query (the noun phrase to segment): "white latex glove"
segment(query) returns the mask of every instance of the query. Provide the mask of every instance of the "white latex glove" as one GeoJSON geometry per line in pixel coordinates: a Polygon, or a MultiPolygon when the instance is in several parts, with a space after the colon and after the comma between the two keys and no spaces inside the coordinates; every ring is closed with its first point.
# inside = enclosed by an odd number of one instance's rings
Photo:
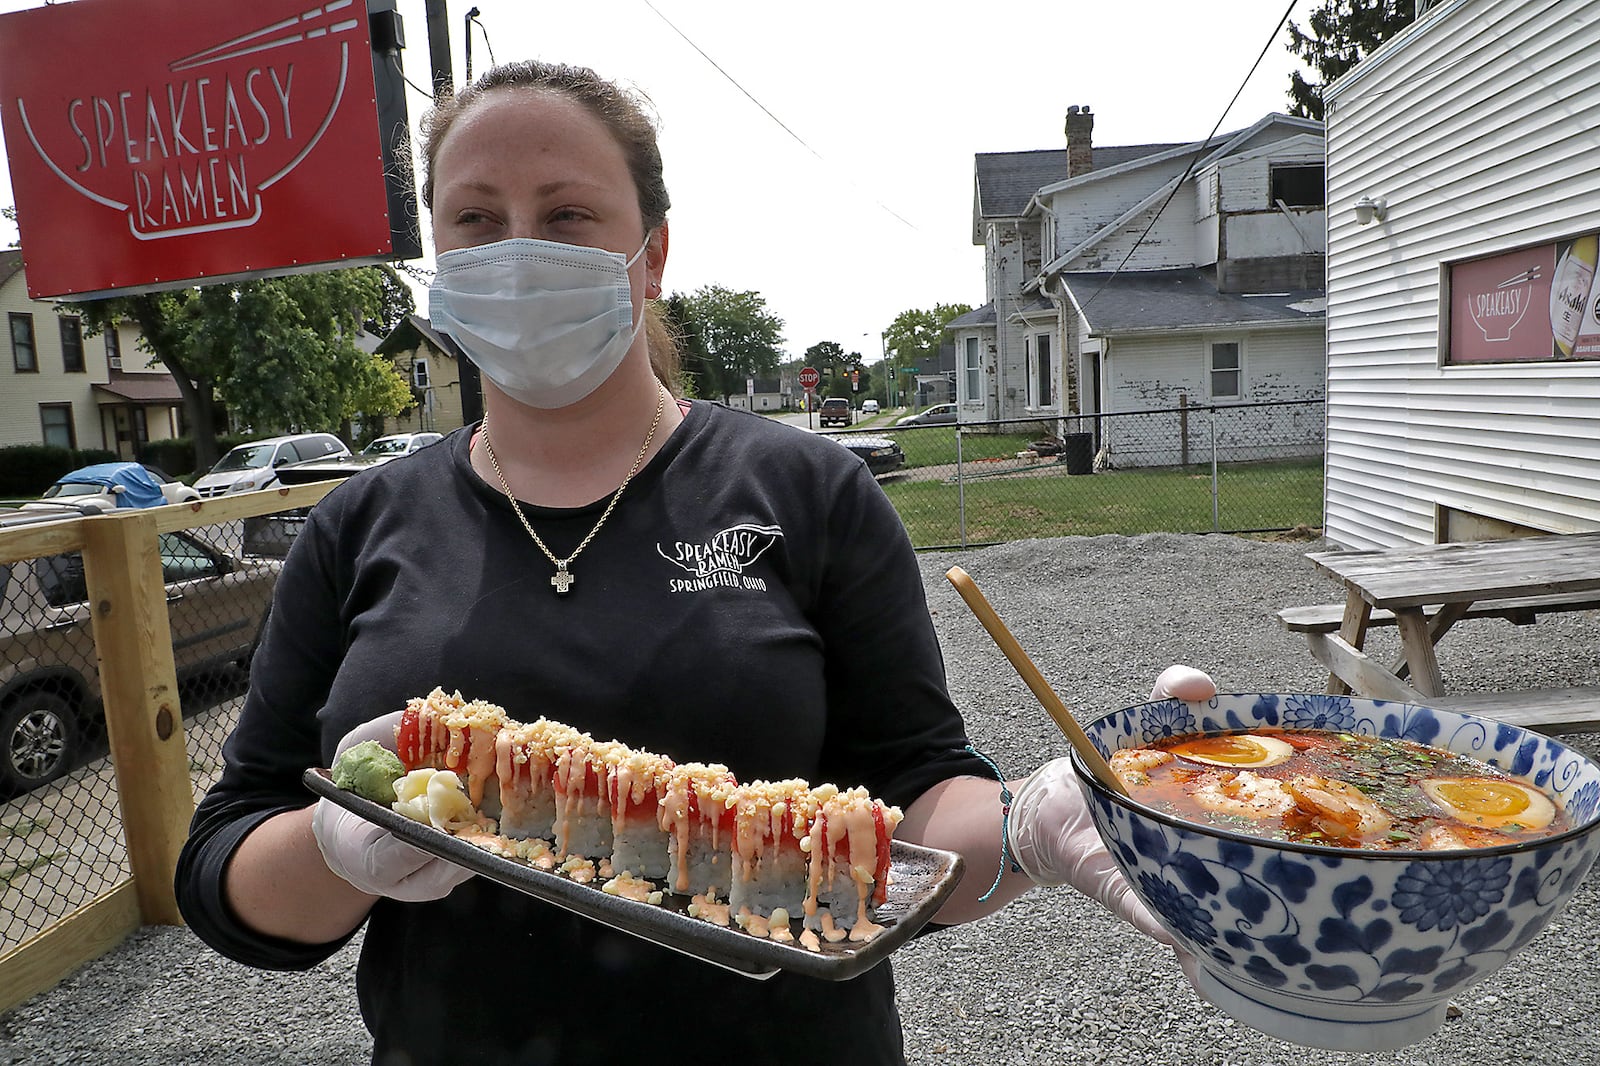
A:
{"type": "MultiPolygon", "coordinates": [[[[1070,885],[1158,942],[1173,945],[1172,937],[1136,897],[1097,832],[1069,758],[1059,758],[1043,766],[1024,783],[1013,800],[1008,822],[1009,840],[1014,860],[1035,883],[1042,885],[1070,885]]],[[[1217,692],[1210,676],[1186,666],[1175,665],[1162,672],[1152,690],[1151,699],[1180,698],[1192,701],[1208,699],[1217,692]]]]}
{"type": "Polygon", "coordinates": [[[1216,695],[1217,689],[1211,677],[1203,672],[1181,664],[1174,664],[1162,672],[1156,680],[1150,695],[1151,701],[1174,698],[1194,703],[1207,700],[1216,695]]]}
{"type": "MultiPolygon", "coordinates": [[[[312,828],[327,865],[333,872],[363,892],[409,902],[425,902],[444,898],[459,884],[474,875],[470,871],[411,846],[379,826],[322,798],[314,811],[312,828]]],[[[393,751],[396,731],[402,712],[396,712],[361,725],[339,740],[336,755],[365,740],[375,740],[393,751]]]]}

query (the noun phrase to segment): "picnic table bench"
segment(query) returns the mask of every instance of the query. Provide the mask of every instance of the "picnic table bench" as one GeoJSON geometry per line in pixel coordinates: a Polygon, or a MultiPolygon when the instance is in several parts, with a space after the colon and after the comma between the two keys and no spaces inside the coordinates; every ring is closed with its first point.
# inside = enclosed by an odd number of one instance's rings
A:
{"type": "Polygon", "coordinates": [[[1303,634],[1314,657],[1330,669],[1328,691],[1425,704],[1475,714],[1552,733],[1600,729],[1600,686],[1508,692],[1446,693],[1434,646],[1461,620],[1500,617],[1525,626],[1548,614],[1600,609],[1600,532],[1369,550],[1313,552],[1306,555],[1320,570],[1341,581],[1346,590],[1346,602],[1283,608],[1275,616],[1288,631],[1303,634]],[[1363,650],[1368,629],[1387,626],[1398,627],[1403,654],[1392,664],[1378,663],[1363,650]]]}

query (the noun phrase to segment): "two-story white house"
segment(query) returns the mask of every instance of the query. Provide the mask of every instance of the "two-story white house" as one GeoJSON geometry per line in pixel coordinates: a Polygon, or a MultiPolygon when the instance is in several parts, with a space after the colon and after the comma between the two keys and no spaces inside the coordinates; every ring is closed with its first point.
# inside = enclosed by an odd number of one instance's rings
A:
{"type": "MultiPolygon", "coordinates": [[[[1092,111],[1073,106],[1066,116],[1066,145],[1061,149],[979,154],[976,158],[972,240],[985,248],[985,304],[947,327],[956,349],[956,397],[963,421],[1059,418],[1169,409],[1184,405],[1241,405],[1322,399],[1324,387],[1324,143],[1321,123],[1272,113],[1246,129],[1195,143],[1095,147],[1092,111]]],[[[1303,449],[1315,455],[1322,441],[1321,413],[1308,411],[1296,429],[1303,449]]],[[[1177,448],[1151,448],[1148,441],[1127,464],[1172,462],[1177,448]]],[[[1111,419],[1061,424],[1104,434],[1111,419]]]]}
{"type": "Polygon", "coordinates": [[[183,435],[183,405],[177,384],[164,366],[150,366],[150,356],[138,348],[139,331],[128,322],[86,339],[80,316],[71,313],[71,305],[29,299],[21,249],[0,249],[0,316],[6,320],[5,351],[0,357],[0,446],[44,443],[68,448],[105,449],[126,460],[136,459],[144,443],[183,435]]]}

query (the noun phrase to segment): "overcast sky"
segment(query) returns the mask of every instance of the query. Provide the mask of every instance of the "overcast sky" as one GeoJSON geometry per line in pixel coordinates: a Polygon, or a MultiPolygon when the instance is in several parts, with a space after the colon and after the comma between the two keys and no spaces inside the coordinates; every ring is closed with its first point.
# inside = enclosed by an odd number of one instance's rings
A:
{"type": "MultiPolygon", "coordinates": [[[[1067,106],[1088,104],[1095,114],[1096,145],[1198,140],[1222,120],[1223,131],[1245,127],[1270,112],[1287,110],[1288,73],[1299,65],[1277,28],[1290,0],[1095,2],[816,0],[803,4],[764,4],[754,0],[610,0],[604,5],[543,0],[480,0],[471,39],[472,69],[479,74],[492,60],[535,58],[584,64],[646,92],[659,115],[667,182],[674,201],[666,288],[684,293],[709,284],[759,292],[785,324],[785,345],[792,356],[825,339],[874,358],[881,331],[901,310],[983,300],[982,249],[971,244],[974,153],[1061,148],[1067,106]],[[1244,80],[1265,46],[1260,68],[1244,80]]],[[[398,0],[407,38],[405,72],[423,90],[431,84],[425,0],[398,0]]],[[[448,23],[456,81],[465,75],[465,3],[450,0],[448,23]]],[[[1290,19],[1304,27],[1318,0],[1296,0],[1290,19]]],[[[414,91],[408,99],[414,121],[430,102],[414,91]]],[[[40,6],[25,0],[0,0],[0,12],[40,6]]],[[[0,176],[0,204],[12,203],[8,173],[0,176]]],[[[17,236],[0,220],[0,246],[17,236]]]]}

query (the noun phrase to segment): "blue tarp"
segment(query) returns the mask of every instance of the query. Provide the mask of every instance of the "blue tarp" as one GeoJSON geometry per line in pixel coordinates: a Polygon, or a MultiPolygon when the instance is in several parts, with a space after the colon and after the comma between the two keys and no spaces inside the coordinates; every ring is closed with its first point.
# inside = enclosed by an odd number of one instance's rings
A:
{"type": "Polygon", "coordinates": [[[161,490],[161,482],[140,463],[120,462],[94,465],[77,470],[58,479],[56,485],[89,484],[109,488],[121,485],[122,491],[116,494],[117,508],[138,508],[160,506],[166,502],[161,490]]]}

